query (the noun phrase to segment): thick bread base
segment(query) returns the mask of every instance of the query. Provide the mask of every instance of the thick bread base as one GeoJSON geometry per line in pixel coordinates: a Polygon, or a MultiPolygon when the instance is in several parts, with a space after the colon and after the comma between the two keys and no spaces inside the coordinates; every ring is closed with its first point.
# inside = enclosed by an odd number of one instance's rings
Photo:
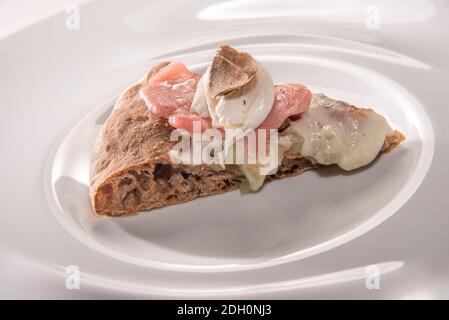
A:
{"type": "MultiPolygon", "coordinates": [[[[167,206],[192,200],[196,198],[223,193],[239,188],[244,179],[236,170],[230,169],[217,171],[208,167],[200,166],[173,165],[169,163],[154,163],[150,162],[136,167],[131,167],[109,178],[96,191],[94,195],[94,207],[97,213],[103,215],[115,216],[167,206]]],[[[314,167],[308,160],[301,158],[293,160],[288,160],[279,168],[278,173],[270,178],[283,178],[299,174],[314,167]]]]}

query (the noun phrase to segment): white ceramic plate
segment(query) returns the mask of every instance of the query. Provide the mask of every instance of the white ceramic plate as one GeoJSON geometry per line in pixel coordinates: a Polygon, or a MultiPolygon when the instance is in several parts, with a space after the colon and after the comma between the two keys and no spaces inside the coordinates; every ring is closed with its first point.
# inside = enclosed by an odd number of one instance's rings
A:
{"type": "Polygon", "coordinates": [[[101,0],[80,6],[80,30],[70,30],[65,27],[66,14],[57,15],[0,41],[0,80],[3,88],[0,95],[2,141],[2,217],[0,234],[6,281],[16,287],[15,291],[0,292],[5,296],[58,297],[281,297],[294,298],[307,297],[436,298],[449,296],[449,285],[443,285],[441,271],[449,265],[449,260],[442,252],[448,249],[446,197],[443,192],[449,185],[446,164],[448,142],[442,131],[445,127],[444,84],[449,78],[445,56],[449,52],[443,29],[447,5],[434,1],[416,1],[412,6],[404,1],[343,2],[337,8],[331,1],[318,5],[308,1],[246,1],[221,2],[183,1],[175,14],[167,2],[130,1],[112,5],[101,0]],[[258,193],[242,196],[237,191],[132,216],[112,219],[95,217],[91,210],[88,191],[88,158],[98,131],[110,112],[117,95],[159,61],[178,59],[194,70],[203,71],[218,42],[227,42],[254,55],[264,63],[276,82],[300,82],[318,92],[362,106],[371,106],[408,137],[398,150],[381,156],[373,165],[350,174],[331,168],[268,184],[258,193]],[[64,269],[69,265],[79,266],[82,289],[71,292],[65,288],[64,269]],[[368,290],[365,285],[367,266],[377,265],[382,281],[381,290],[368,290]],[[23,280],[22,269],[29,270],[31,280],[23,280]]]}

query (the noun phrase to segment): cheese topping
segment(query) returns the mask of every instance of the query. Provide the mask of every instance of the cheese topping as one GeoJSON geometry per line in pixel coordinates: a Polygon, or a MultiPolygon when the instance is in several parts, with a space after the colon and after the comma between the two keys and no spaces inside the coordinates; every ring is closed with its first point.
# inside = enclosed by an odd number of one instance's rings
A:
{"type": "Polygon", "coordinates": [[[336,164],[345,170],[352,170],[368,164],[373,161],[380,151],[387,136],[394,132],[383,117],[370,109],[356,108],[344,102],[331,99],[322,94],[315,94],[308,111],[303,114],[299,120],[291,122],[291,128],[303,141],[299,151],[302,156],[314,158],[318,163],[326,165],[336,164]]]}
{"type": "Polygon", "coordinates": [[[273,106],[275,95],[275,89],[271,77],[262,65],[258,63],[258,67],[255,78],[243,87],[224,95],[213,97],[209,89],[209,83],[211,67],[208,68],[200,80],[191,108],[191,111],[205,117],[210,116],[212,120],[212,127],[228,129],[227,128],[247,130],[256,128],[263,122],[270,112],[273,106]]]}

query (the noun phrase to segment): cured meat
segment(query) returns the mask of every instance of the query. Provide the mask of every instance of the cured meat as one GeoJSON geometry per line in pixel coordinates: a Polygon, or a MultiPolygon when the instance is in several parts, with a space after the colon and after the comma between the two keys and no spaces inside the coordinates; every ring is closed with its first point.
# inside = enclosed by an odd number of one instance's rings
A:
{"type": "Polygon", "coordinates": [[[184,129],[190,132],[193,132],[194,123],[195,121],[199,122],[201,133],[208,129],[212,128],[211,122],[211,118],[203,118],[198,115],[190,113],[176,113],[168,117],[168,121],[171,126],[178,129],[184,129]]]}
{"type": "Polygon", "coordinates": [[[274,105],[271,111],[259,127],[262,129],[276,129],[280,127],[287,118],[299,115],[307,110],[310,104],[312,97],[310,90],[301,84],[284,84],[275,86],[276,92],[274,105]]]}
{"type": "Polygon", "coordinates": [[[193,78],[196,74],[191,72],[183,63],[176,61],[171,62],[160,70],[152,77],[149,79],[148,84],[149,85],[161,83],[167,81],[167,82],[178,83],[182,82],[188,79],[193,78]]]}
{"type": "Polygon", "coordinates": [[[176,62],[172,62],[163,68],[151,78],[141,92],[141,96],[154,115],[165,118],[175,113],[188,113],[194,97],[200,75],[189,71],[182,63],[176,62]]]}
{"type": "MultiPolygon", "coordinates": [[[[202,131],[212,127],[210,118],[205,118],[190,112],[190,108],[193,101],[200,77],[200,75],[189,71],[186,66],[179,62],[172,62],[165,66],[149,79],[148,84],[141,90],[141,95],[152,112],[157,116],[168,119],[170,123],[173,127],[193,131],[193,121],[200,121],[202,131]]],[[[262,129],[278,129],[286,119],[290,117],[297,116],[307,110],[311,100],[312,94],[306,87],[300,84],[285,84],[275,86],[276,95],[274,104],[269,114],[259,127],[262,129]]]]}

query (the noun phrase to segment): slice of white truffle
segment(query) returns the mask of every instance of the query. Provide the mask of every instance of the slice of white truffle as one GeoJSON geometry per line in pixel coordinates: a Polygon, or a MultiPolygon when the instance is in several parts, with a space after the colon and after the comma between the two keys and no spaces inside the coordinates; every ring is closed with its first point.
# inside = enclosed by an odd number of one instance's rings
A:
{"type": "Polygon", "coordinates": [[[239,52],[228,45],[224,44],[221,44],[218,49],[216,54],[213,59],[210,72],[209,83],[209,91],[212,97],[216,98],[218,96],[224,95],[241,88],[250,82],[256,76],[258,65],[257,61],[252,56],[245,52],[239,52]]]}

